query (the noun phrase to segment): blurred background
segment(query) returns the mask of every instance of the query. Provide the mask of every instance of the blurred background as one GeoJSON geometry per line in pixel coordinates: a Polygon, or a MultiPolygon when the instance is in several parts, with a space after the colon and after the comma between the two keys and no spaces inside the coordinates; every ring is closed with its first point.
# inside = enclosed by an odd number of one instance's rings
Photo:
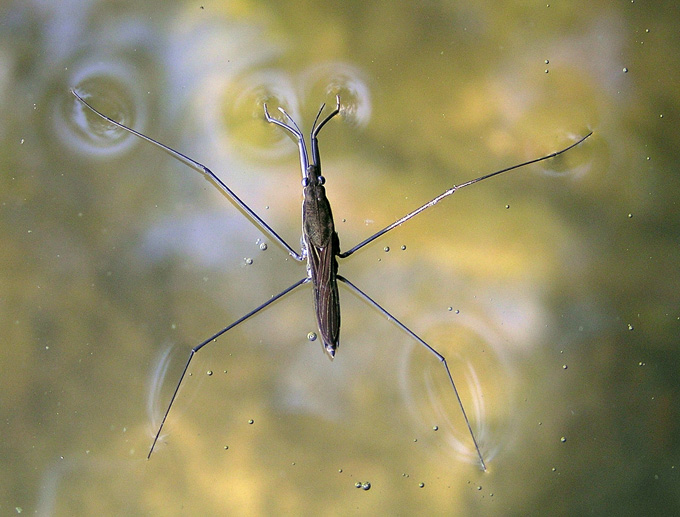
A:
{"type": "Polygon", "coordinates": [[[678,513],[680,325],[678,126],[678,6],[672,2],[374,2],[186,1],[108,2],[83,0],[41,1],[2,2],[0,21],[1,238],[0,329],[1,512],[45,515],[308,514],[559,515],[669,515],[678,513]],[[321,104],[341,95],[343,110],[319,135],[324,171],[342,248],[348,248],[457,183],[566,147],[591,130],[594,136],[557,159],[539,163],[464,189],[341,262],[339,270],[447,358],[489,467],[482,473],[441,362],[342,285],[342,328],[339,352],[332,363],[308,334],[316,331],[311,290],[305,285],[197,353],[151,460],[145,455],[192,347],[304,276],[306,270],[250,221],[201,174],[89,113],[68,91],[72,88],[105,113],[209,166],[295,249],[300,239],[300,173],[294,140],[263,119],[262,104],[285,107],[307,133],[321,104]]]}

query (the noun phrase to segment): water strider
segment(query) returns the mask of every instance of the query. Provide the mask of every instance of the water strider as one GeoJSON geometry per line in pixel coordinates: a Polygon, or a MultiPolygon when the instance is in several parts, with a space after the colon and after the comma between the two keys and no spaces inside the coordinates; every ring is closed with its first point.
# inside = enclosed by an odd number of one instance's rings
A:
{"type": "Polygon", "coordinates": [[[340,322],[340,306],[337,280],[341,281],[405,332],[435,355],[445,369],[465,421],[482,469],[486,471],[486,465],[446,360],[441,354],[350,281],[337,273],[338,267],[337,258],[346,258],[371,242],[457,191],[461,189],[505,172],[557,156],[578,145],[590,136],[592,131],[571,145],[559,151],[491,173],[452,187],[428,202],[344,252],[340,251],[339,239],[335,228],[331,209],[324,186],[325,180],[321,173],[320,155],[318,145],[318,135],[324,125],[340,112],[340,97],[336,96],[336,108],[319,122],[326,104],[319,109],[310,132],[311,163],[303,134],[296,123],[282,107],[278,108],[284,117],[284,121],[272,117],[264,103],[264,115],[267,122],[274,124],[289,132],[297,139],[302,176],[303,198],[301,251],[297,252],[237,196],[225,183],[208,168],[183,154],[100,113],[73,90],[72,94],[84,105],[96,114],[112,124],[159,147],[189,166],[201,172],[212,181],[269,236],[283,246],[294,259],[307,262],[307,275],[207,339],[192,348],[182,373],[165,412],[148,454],[147,459],[151,456],[193,357],[203,347],[303,284],[312,283],[316,317],[323,347],[330,359],[334,357],[339,344],[340,322]]]}

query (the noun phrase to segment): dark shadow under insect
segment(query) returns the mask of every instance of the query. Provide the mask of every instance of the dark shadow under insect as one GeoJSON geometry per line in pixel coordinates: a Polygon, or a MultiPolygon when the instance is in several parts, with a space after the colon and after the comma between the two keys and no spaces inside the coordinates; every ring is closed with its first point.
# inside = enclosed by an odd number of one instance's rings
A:
{"type": "Polygon", "coordinates": [[[165,412],[147,457],[151,456],[193,357],[200,349],[303,284],[311,283],[313,288],[316,318],[324,349],[331,360],[335,355],[339,344],[340,324],[340,305],[337,281],[343,282],[353,291],[419,343],[428,349],[443,365],[462,413],[482,469],[486,470],[484,459],[446,360],[441,354],[350,281],[337,273],[338,269],[337,258],[346,258],[371,242],[457,191],[463,188],[508,171],[557,156],[578,145],[590,136],[591,132],[573,144],[557,152],[491,173],[452,187],[433,199],[346,251],[341,253],[330,204],[327,198],[322,174],[318,144],[318,135],[325,124],[340,112],[340,99],[337,95],[335,109],[319,122],[326,104],[319,109],[310,133],[311,156],[310,160],[303,134],[296,123],[284,109],[279,107],[285,121],[272,117],[264,104],[265,119],[289,132],[297,139],[302,176],[303,200],[301,252],[297,252],[237,196],[225,183],[208,168],[183,154],[112,119],[99,112],[72,89],[72,94],[84,105],[96,114],[116,126],[159,147],[187,165],[201,172],[213,182],[267,234],[285,248],[292,257],[299,261],[307,261],[307,275],[240,318],[192,348],[185,366],[165,412]]]}

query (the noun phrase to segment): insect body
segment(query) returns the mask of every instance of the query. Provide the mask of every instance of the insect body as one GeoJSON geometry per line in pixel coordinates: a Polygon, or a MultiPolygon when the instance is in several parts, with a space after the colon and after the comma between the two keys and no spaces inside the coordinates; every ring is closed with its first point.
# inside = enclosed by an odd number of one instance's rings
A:
{"type": "Polygon", "coordinates": [[[270,116],[265,103],[265,119],[287,130],[297,137],[301,161],[303,194],[302,223],[302,257],[307,259],[308,277],[313,286],[316,317],[325,350],[332,360],[339,344],[340,321],[340,306],[337,282],[337,273],[338,265],[336,257],[340,254],[339,239],[335,230],[331,207],[326,195],[324,184],[325,180],[321,173],[320,157],[317,136],[322,127],[340,111],[340,100],[338,96],[336,108],[322,122],[316,125],[323,109],[323,105],[318,113],[310,135],[312,150],[312,163],[310,163],[303,134],[289,115],[282,108],[281,111],[293,125],[286,124],[270,116]]]}
{"type": "Polygon", "coordinates": [[[299,261],[307,260],[307,275],[229,325],[192,348],[188,359],[165,412],[148,454],[150,458],[194,355],[202,348],[241,323],[303,284],[311,283],[313,287],[316,317],[325,352],[333,360],[339,344],[340,322],[340,306],[338,288],[338,280],[371,305],[411,337],[430,351],[443,365],[463,416],[481,467],[486,470],[484,459],[446,360],[440,353],[364,292],[347,279],[338,274],[338,258],[346,258],[371,242],[461,189],[505,172],[560,155],[584,141],[592,132],[562,150],[476,178],[448,189],[438,196],[367,238],[347,251],[341,252],[330,205],[327,197],[322,174],[318,144],[318,134],[325,124],[340,112],[340,97],[336,97],[336,108],[319,123],[325,104],[320,107],[310,133],[311,158],[310,162],[304,137],[298,126],[283,108],[278,108],[289,124],[271,116],[265,103],[264,108],[265,119],[289,132],[297,139],[302,177],[303,195],[301,252],[298,253],[246,204],[216,175],[208,168],[183,154],[106,116],[98,111],[72,90],[73,95],[90,110],[112,124],[166,151],[179,160],[202,173],[214,183],[267,234],[285,248],[292,257],[299,261]]]}

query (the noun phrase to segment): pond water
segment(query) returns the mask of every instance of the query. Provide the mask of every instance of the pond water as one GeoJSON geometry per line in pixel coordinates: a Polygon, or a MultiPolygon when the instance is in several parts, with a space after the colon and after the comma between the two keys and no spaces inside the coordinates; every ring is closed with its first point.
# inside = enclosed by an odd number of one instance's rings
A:
{"type": "Polygon", "coordinates": [[[45,515],[137,514],[490,515],[658,514],[678,511],[679,234],[678,113],[678,8],[637,2],[499,3],[423,2],[271,2],[5,2],[0,41],[0,85],[2,186],[0,315],[3,330],[0,419],[3,424],[1,511],[45,515]],[[307,133],[321,104],[341,95],[342,114],[325,126],[319,138],[327,189],[343,251],[458,183],[564,148],[592,130],[594,136],[559,158],[526,167],[466,188],[340,262],[340,271],[446,357],[489,470],[483,472],[444,367],[435,356],[347,288],[341,285],[342,325],[339,353],[329,362],[318,339],[310,286],[301,287],[197,353],[152,457],[146,455],[191,348],[304,276],[306,271],[203,176],[154,147],[98,119],[71,96],[72,87],[99,110],[208,166],[293,247],[299,250],[301,190],[297,148],[292,138],[264,120],[262,104],[285,108],[307,133]]]}

